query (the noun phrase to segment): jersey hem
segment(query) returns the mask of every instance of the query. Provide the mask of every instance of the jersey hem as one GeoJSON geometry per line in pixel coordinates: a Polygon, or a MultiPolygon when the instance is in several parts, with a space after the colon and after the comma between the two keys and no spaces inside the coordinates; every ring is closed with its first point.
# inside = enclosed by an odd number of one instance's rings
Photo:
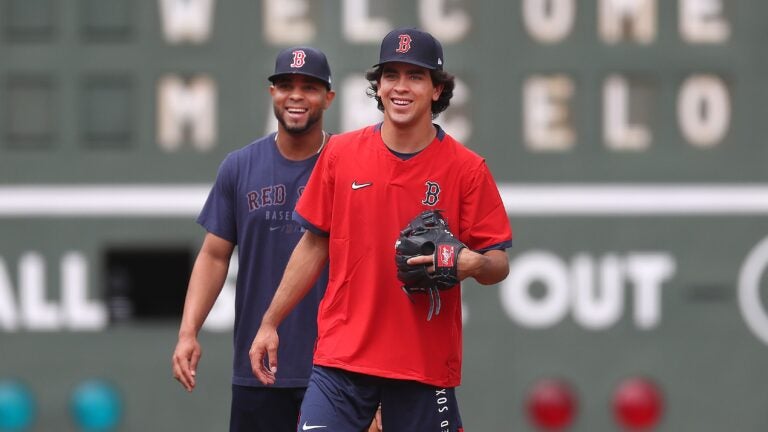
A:
{"type": "Polygon", "coordinates": [[[347,364],[336,360],[324,359],[315,359],[314,364],[316,365],[341,369],[346,371],[384,378],[411,381],[415,381],[424,384],[439,387],[443,387],[447,388],[454,387],[458,387],[461,383],[460,377],[455,379],[448,379],[444,380],[432,379],[423,376],[400,373],[373,368],[364,367],[347,364]]]}

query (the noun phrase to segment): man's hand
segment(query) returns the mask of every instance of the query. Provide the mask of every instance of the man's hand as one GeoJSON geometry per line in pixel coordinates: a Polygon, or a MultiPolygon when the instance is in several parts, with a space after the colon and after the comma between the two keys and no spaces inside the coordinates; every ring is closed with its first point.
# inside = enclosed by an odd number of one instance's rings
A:
{"type": "MultiPolygon", "coordinates": [[[[508,262],[508,258],[505,251],[497,250],[493,250],[480,254],[469,249],[465,248],[460,251],[457,260],[457,272],[458,278],[462,281],[469,277],[473,277],[482,284],[486,285],[500,282],[506,277],[509,271],[508,262]]],[[[426,265],[428,274],[434,273],[434,259],[432,255],[419,255],[406,260],[408,265],[426,265]]]]}
{"type": "Polygon", "coordinates": [[[267,326],[262,324],[255,337],[249,352],[250,359],[253,373],[262,384],[269,385],[275,384],[275,374],[277,370],[278,359],[277,354],[279,342],[279,338],[275,327],[267,326]],[[268,365],[264,362],[268,360],[268,365]]]}
{"type": "MultiPolygon", "coordinates": [[[[457,256],[457,275],[460,281],[465,279],[475,272],[480,265],[480,254],[477,253],[466,248],[463,248],[457,256]]],[[[433,274],[435,270],[434,263],[434,255],[420,255],[407,259],[406,264],[414,266],[422,265],[427,266],[427,271],[429,274],[433,274]]]]}
{"type": "Polygon", "coordinates": [[[366,432],[379,432],[383,431],[383,428],[381,416],[381,406],[379,406],[376,413],[371,425],[370,424],[368,431],[366,432]]]}
{"type": "Polygon", "coordinates": [[[184,388],[189,392],[193,390],[196,384],[195,378],[197,366],[201,355],[201,349],[196,337],[180,337],[178,341],[172,357],[172,368],[174,378],[179,381],[184,388]]]}

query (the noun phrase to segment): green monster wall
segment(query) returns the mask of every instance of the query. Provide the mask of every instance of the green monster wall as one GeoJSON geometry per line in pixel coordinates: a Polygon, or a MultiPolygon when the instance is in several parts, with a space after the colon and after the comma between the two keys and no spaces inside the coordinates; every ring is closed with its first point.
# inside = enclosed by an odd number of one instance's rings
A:
{"type": "Polygon", "coordinates": [[[4,0],[0,2],[0,379],[25,383],[36,405],[31,431],[79,430],[69,408],[76,387],[91,377],[114,385],[122,401],[120,431],[220,431],[228,428],[233,276],[201,336],[204,351],[196,391],[188,395],[171,377],[170,362],[189,270],[204,233],[194,221],[223,156],[275,128],[266,88],[276,52],[287,45],[307,44],[322,48],[331,60],[337,97],[327,116],[327,130],[341,131],[376,122],[381,116],[365,93],[364,71],[377,61],[379,39],[392,27],[418,26],[444,41],[446,70],[456,74],[459,83],[450,109],[437,119],[448,132],[485,157],[497,180],[515,232],[510,276],[496,287],[465,283],[464,381],[458,392],[467,431],[536,431],[535,418],[529,416],[535,385],[554,378],[570,389],[571,404],[557,414],[569,431],[622,431],[614,406],[617,389],[624,380],[641,377],[653,383],[660,397],[655,431],[760,431],[768,429],[766,270],[768,266],[768,55],[765,51],[767,3],[756,0],[522,0],[502,2],[459,0],[260,0],[77,0],[4,0]]]}

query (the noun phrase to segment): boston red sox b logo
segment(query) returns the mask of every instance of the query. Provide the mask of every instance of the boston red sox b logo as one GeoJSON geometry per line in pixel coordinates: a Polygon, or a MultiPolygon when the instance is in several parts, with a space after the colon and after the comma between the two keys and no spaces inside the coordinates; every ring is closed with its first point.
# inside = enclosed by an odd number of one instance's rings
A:
{"type": "Polygon", "coordinates": [[[430,206],[436,205],[439,200],[439,195],[441,191],[438,183],[430,181],[425,181],[426,189],[426,193],[425,198],[422,202],[422,204],[430,206]]]}
{"type": "Polygon", "coordinates": [[[291,68],[299,68],[303,67],[305,63],[306,55],[304,51],[302,50],[297,50],[292,52],[293,57],[293,61],[290,65],[291,68]]]}
{"type": "Polygon", "coordinates": [[[396,52],[400,53],[404,53],[408,52],[411,48],[411,39],[410,35],[406,34],[402,34],[398,36],[399,38],[399,45],[397,49],[396,48],[396,52]]]}

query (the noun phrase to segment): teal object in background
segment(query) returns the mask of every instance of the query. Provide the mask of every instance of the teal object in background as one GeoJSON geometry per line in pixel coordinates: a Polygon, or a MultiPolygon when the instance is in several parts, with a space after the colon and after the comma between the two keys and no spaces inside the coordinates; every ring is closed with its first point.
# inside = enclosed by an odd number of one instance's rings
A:
{"type": "Polygon", "coordinates": [[[35,414],[35,405],[33,395],[26,385],[13,380],[0,380],[0,432],[16,432],[25,431],[32,424],[35,414]]]}
{"type": "Polygon", "coordinates": [[[73,392],[71,400],[71,407],[72,415],[78,427],[87,432],[104,432],[114,430],[120,420],[122,412],[122,402],[119,394],[115,387],[109,383],[98,379],[94,379],[83,382],[73,392]]]}

